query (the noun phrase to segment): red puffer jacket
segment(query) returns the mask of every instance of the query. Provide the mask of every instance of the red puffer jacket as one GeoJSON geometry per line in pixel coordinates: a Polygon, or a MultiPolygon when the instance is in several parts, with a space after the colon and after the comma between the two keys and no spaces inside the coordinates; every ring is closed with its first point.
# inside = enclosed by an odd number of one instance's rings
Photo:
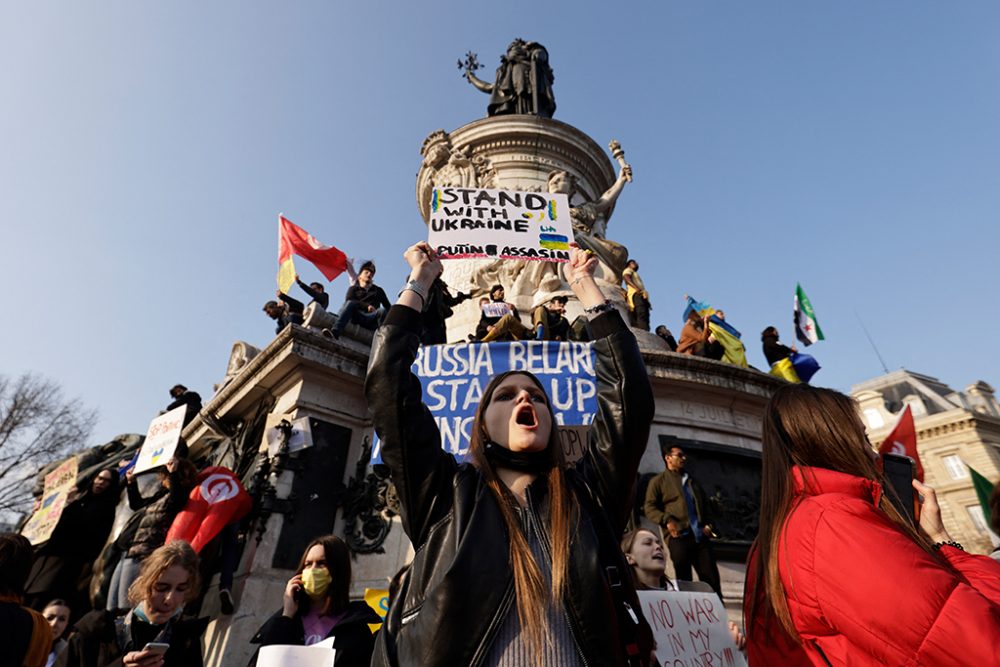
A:
{"type": "Polygon", "coordinates": [[[791,617],[803,644],[795,644],[771,612],[763,613],[763,589],[753,580],[755,553],[750,557],[744,607],[754,595],[759,602],[753,618],[748,619],[749,658],[751,666],[833,665],[925,665],[937,667],[952,665],[1000,665],[1000,563],[984,556],[972,555],[951,547],[941,547],[939,560],[926,553],[876,507],[883,490],[877,482],[821,468],[795,467],[793,473],[797,504],[786,522],[779,549],[780,571],[791,617]]]}

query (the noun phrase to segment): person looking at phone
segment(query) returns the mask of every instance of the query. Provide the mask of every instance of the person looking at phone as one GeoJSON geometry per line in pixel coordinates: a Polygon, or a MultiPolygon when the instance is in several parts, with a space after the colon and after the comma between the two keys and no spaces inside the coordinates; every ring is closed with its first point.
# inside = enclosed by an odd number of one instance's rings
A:
{"type": "MultiPolygon", "coordinates": [[[[313,540],[304,551],[295,575],[289,579],[284,592],[282,608],[266,621],[250,642],[264,646],[276,644],[289,645],[311,645],[332,637],[335,651],[335,667],[369,666],[375,640],[367,624],[380,624],[381,618],[364,601],[350,601],[349,594],[351,579],[351,560],[347,544],[337,536],[328,535],[313,540]]],[[[248,665],[256,666],[256,653],[248,665]]]]}
{"type": "Polygon", "coordinates": [[[75,633],[70,636],[67,648],[56,661],[56,667],[101,667],[118,663],[126,667],[202,667],[200,638],[207,624],[207,619],[188,619],[182,617],[184,605],[198,596],[200,585],[198,556],[187,542],[177,540],[156,549],[142,563],[139,575],[128,591],[132,609],[115,611],[99,610],[90,612],[75,624],[75,633]]]}
{"type": "Polygon", "coordinates": [[[775,390],[763,416],[761,489],[759,533],[749,555],[744,600],[750,664],[791,666],[865,664],[906,665],[1000,665],[1000,564],[987,557],[968,554],[952,539],[943,524],[934,489],[914,480],[911,485],[923,497],[918,527],[898,512],[884,491],[887,486],[854,400],[837,392],[796,383],[775,390]]]}

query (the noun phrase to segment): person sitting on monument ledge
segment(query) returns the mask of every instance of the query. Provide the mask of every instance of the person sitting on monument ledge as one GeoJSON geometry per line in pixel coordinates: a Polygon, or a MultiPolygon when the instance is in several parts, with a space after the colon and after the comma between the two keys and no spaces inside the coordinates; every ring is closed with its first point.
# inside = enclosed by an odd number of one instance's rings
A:
{"type": "Polygon", "coordinates": [[[530,332],[522,323],[518,311],[514,305],[504,301],[505,291],[502,285],[496,284],[490,288],[490,302],[482,306],[481,318],[476,330],[476,337],[482,342],[523,340],[529,336],[530,332]]]}
{"type": "Polygon", "coordinates": [[[688,314],[687,320],[682,328],[680,340],[677,346],[676,352],[696,356],[705,356],[706,341],[708,333],[708,329],[705,325],[704,319],[696,310],[691,310],[688,314]]]}
{"type": "Polygon", "coordinates": [[[666,326],[661,324],[656,327],[655,334],[665,342],[670,351],[676,351],[678,347],[678,343],[671,332],[666,326]]]}
{"type": "Polygon", "coordinates": [[[330,331],[334,337],[338,338],[348,324],[353,323],[370,330],[377,329],[391,305],[384,291],[373,282],[376,269],[374,262],[369,260],[364,262],[361,266],[357,278],[357,283],[350,286],[347,291],[345,301],[338,314],[336,322],[330,331]]]}
{"type": "Polygon", "coordinates": [[[558,295],[552,297],[545,303],[535,308],[532,313],[532,321],[536,340],[563,341],[570,340],[570,324],[564,316],[568,297],[558,295]]]}
{"type": "MultiPolygon", "coordinates": [[[[333,637],[335,653],[334,667],[357,667],[370,665],[375,639],[367,624],[378,624],[382,620],[366,602],[350,600],[351,572],[351,554],[345,542],[337,536],[327,535],[315,539],[306,547],[294,576],[288,581],[284,591],[282,608],[267,620],[250,641],[261,646],[276,645],[291,645],[308,646],[333,637]]],[[[258,661],[256,652],[247,667],[254,667],[258,661]]]]}
{"type": "Polygon", "coordinates": [[[312,282],[308,284],[304,283],[296,273],[295,279],[296,283],[311,299],[310,304],[314,302],[318,304],[324,310],[328,309],[329,305],[329,296],[326,292],[322,284],[318,282],[312,282]]]}
{"type": "Polygon", "coordinates": [[[279,299],[278,301],[271,300],[265,303],[262,310],[272,319],[276,321],[276,328],[275,333],[279,335],[285,327],[290,324],[295,324],[302,325],[303,321],[304,305],[299,301],[282,293],[279,289],[276,293],[279,299]]]}

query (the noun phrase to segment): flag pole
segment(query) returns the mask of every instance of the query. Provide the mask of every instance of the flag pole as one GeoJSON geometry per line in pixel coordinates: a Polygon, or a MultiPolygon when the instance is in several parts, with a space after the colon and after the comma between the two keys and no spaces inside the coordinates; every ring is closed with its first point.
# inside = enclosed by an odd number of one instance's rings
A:
{"type": "Polygon", "coordinates": [[[879,360],[885,374],[889,374],[889,371],[884,360],[879,352],[875,343],[863,322],[857,310],[854,310],[855,314],[866,336],[879,360]]]}

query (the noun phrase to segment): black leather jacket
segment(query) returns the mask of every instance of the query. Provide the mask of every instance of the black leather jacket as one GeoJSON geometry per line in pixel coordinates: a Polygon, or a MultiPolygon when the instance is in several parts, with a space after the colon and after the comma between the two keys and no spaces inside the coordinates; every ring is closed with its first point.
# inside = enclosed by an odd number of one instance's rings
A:
{"type": "MultiPolygon", "coordinates": [[[[374,338],[365,391],[382,447],[382,459],[390,468],[400,502],[402,526],[416,549],[412,565],[404,577],[378,637],[372,665],[458,666],[480,664],[514,601],[514,584],[508,557],[508,541],[498,502],[477,470],[469,464],[460,464],[442,449],[439,431],[423,401],[420,382],[410,369],[418,348],[419,313],[396,305],[374,338]]],[[[568,591],[563,602],[583,665],[626,665],[625,644],[630,643],[638,664],[646,664],[652,648],[651,632],[642,617],[627,566],[618,545],[632,503],[637,469],[646,444],[653,411],[652,390],[635,340],[616,312],[597,317],[590,325],[595,341],[598,413],[590,430],[589,449],[568,478],[580,509],[572,533],[568,591]],[[620,628],[626,602],[639,620],[628,628],[620,628]]],[[[547,523],[547,480],[542,476],[527,489],[528,506],[544,533],[547,523]]]]}

